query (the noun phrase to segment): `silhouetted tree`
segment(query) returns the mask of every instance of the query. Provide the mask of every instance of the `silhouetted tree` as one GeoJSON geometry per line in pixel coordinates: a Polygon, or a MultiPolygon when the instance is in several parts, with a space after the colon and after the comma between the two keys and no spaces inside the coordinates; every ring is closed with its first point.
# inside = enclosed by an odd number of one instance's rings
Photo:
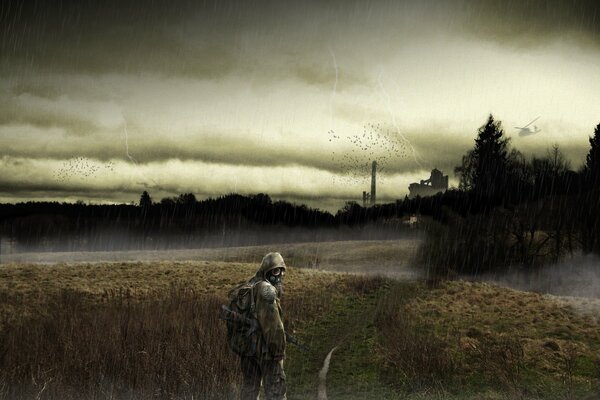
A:
{"type": "Polygon", "coordinates": [[[593,136],[589,138],[590,145],[590,149],[586,157],[586,162],[583,171],[586,188],[591,189],[596,189],[600,183],[600,123],[595,128],[593,136]]]}
{"type": "Polygon", "coordinates": [[[193,205],[197,202],[195,195],[192,193],[183,193],[185,194],[180,194],[177,198],[176,202],[179,204],[186,205],[186,206],[193,205]]]}
{"type": "Polygon", "coordinates": [[[160,202],[161,206],[167,208],[172,208],[175,206],[176,202],[174,198],[162,198],[160,202]]]}
{"type": "Polygon", "coordinates": [[[582,210],[582,214],[579,218],[581,225],[582,248],[585,253],[593,252],[600,255],[600,154],[600,123],[595,128],[593,136],[589,138],[590,145],[590,149],[586,157],[586,162],[583,169],[583,176],[585,191],[582,210]]]}
{"type": "Polygon", "coordinates": [[[143,210],[148,210],[152,204],[152,201],[150,196],[148,192],[146,191],[144,191],[141,196],[140,198],[139,205],[142,209],[143,210]]]}
{"type": "Polygon", "coordinates": [[[367,209],[362,207],[355,201],[347,201],[342,209],[338,210],[336,216],[342,223],[347,224],[351,226],[357,224],[363,223],[366,217],[367,209]]]}
{"type": "Polygon", "coordinates": [[[548,154],[551,159],[551,163],[554,175],[557,176],[562,175],[571,168],[570,161],[566,160],[558,145],[559,144],[554,144],[550,150],[548,150],[548,154]]]}
{"type": "Polygon", "coordinates": [[[554,144],[552,148],[548,150],[545,157],[533,157],[529,166],[530,180],[533,187],[532,194],[532,198],[538,199],[547,196],[555,196],[561,194],[566,194],[572,192],[572,186],[576,185],[576,182],[572,182],[574,172],[570,170],[570,163],[565,158],[558,145],[554,144]]]}
{"type": "Polygon", "coordinates": [[[549,194],[549,204],[545,207],[548,211],[547,220],[549,235],[553,243],[552,253],[554,262],[558,262],[563,252],[564,242],[569,243],[569,251],[572,252],[572,237],[574,234],[574,229],[572,207],[569,207],[569,198],[565,195],[569,193],[570,179],[570,164],[565,158],[556,143],[547,153],[547,170],[548,178],[545,193],[549,194]]]}
{"type": "Polygon", "coordinates": [[[460,178],[459,185],[460,189],[473,192],[480,199],[485,198],[490,199],[495,197],[502,192],[505,183],[508,170],[509,156],[509,139],[504,137],[504,133],[500,121],[495,121],[492,115],[490,114],[486,123],[478,129],[478,135],[475,141],[475,147],[463,156],[461,166],[455,168],[455,172],[460,178]]]}

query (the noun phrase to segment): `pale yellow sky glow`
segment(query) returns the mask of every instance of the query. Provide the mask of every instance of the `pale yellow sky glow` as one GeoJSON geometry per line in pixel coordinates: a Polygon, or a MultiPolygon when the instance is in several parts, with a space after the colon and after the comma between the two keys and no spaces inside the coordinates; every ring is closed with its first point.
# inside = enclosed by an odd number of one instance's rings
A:
{"type": "MultiPolygon", "coordinates": [[[[323,11],[313,4],[315,18],[275,17],[265,29],[250,13],[236,29],[193,24],[209,16],[167,15],[163,26],[138,37],[144,23],[125,32],[122,42],[115,33],[80,34],[85,45],[73,47],[51,35],[43,46],[34,38],[22,39],[31,46],[32,61],[17,51],[0,63],[0,202],[42,199],[131,202],[145,189],[156,199],[192,191],[199,199],[237,192],[244,194],[263,192],[273,197],[336,211],[348,200],[361,201],[362,190],[369,190],[369,175],[359,180],[347,178],[341,156],[352,153],[363,162],[387,156],[378,189],[380,201],[394,201],[408,193],[408,183],[428,177],[430,168],[439,167],[456,183],[452,170],[472,144],[478,127],[484,123],[489,113],[501,120],[513,146],[527,154],[542,154],[556,142],[576,169],[583,161],[593,127],[600,122],[600,81],[597,77],[600,54],[586,35],[557,34],[541,41],[542,33],[531,33],[536,45],[524,46],[509,38],[467,31],[461,23],[471,18],[445,9],[407,4],[397,8],[383,2],[371,10],[341,6],[323,11]],[[362,134],[368,123],[378,124],[388,136],[405,144],[408,154],[391,154],[380,144],[372,156],[349,141],[349,137],[362,134]],[[92,174],[55,178],[65,163],[80,156],[99,169],[92,174]],[[539,134],[521,139],[515,129],[538,117],[539,134]]],[[[156,14],[149,22],[162,20],[156,14]]]]}

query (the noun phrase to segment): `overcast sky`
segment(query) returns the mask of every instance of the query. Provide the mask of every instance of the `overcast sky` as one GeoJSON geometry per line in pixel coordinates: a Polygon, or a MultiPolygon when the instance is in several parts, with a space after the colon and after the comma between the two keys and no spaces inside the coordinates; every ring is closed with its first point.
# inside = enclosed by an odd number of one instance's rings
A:
{"type": "Polygon", "coordinates": [[[512,145],[526,154],[542,154],[556,142],[576,169],[582,164],[589,146],[587,139],[600,120],[600,8],[595,1],[342,1],[0,1],[0,202],[49,199],[63,201],[136,202],[144,189],[155,199],[192,191],[199,199],[230,193],[268,193],[273,197],[336,211],[348,200],[361,201],[363,190],[369,190],[368,162],[376,158],[382,167],[377,194],[382,203],[404,197],[409,183],[427,178],[433,166],[443,170],[456,185],[453,169],[473,143],[477,130],[491,113],[502,122],[512,145]],[[516,126],[523,126],[538,116],[539,134],[519,138],[516,126]]]}

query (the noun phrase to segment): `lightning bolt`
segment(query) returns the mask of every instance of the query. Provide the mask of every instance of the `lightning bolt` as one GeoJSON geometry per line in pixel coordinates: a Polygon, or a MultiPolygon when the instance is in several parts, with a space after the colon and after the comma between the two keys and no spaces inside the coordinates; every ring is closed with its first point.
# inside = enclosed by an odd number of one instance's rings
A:
{"type": "MultiPolygon", "coordinates": [[[[123,127],[125,139],[125,146],[126,154],[129,160],[139,167],[137,160],[130,154],[129,149],[129,145],[128,140],[129,142],[127,126],[127,120],[122,112],[123,122],[123,127]]],[[[138,175],[142,180],[142,185],[149,186],[147,182],[150,181],[153,186],[158,186],[157,181],[152,178],[147,179],[146,174],[143,174],[137,167],[136,170],[138,175]]]]}
{"type": "Polygon", "coordinates": [[[419,167],[423,168],[423,166],[419,160],[419,159],[424,160],[418,153],[408,138],[402,134],[396,120],[395,116],[392,111],[391,104],[391,100],[389,95],[384,86],[382,80],[383,72],[384,71],[380,70],[377,80],[379,88],[381,92],[386,103],[388,113],[389,113],[393,125],[396,132],[404,142],[408,144],[413,155],[414,161],[419,167]]]}
{"type": "Polygon", "coordinates": [[[137,166],[137,160],[129,153],[128,134],[127,126],[127,122],[124,116],[123,117],[124,125],[125,142],[126,154],[130,161],[134,162],[137,166]]]}

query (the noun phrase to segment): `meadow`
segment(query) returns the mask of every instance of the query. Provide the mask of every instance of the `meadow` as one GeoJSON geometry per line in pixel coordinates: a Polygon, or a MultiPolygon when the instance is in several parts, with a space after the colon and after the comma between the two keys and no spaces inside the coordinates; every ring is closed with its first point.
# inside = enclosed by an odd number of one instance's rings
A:
{"type": "MultiPolygon", "coordinates": [[[[596,398],[600,384],[600,300],[560,297],[503,288],[489,283],[450,281],[431,289],[417,280],[400,280],[387,277],[326,270],[328,259],[324,255],[319,265],[308,265],[310,251],[291,246],[281,250],[289,266],[283,303],[286,328],[311,349],[306,354],[289,345],[285,362],[289,399],[315,399],[317,387],[317,375],[326,354],[335,346],[327,381],[329,399],[567,399],[596,398]]],[[[246,249],[233,260],[157,261],[127,262],[13,263],[0,265],[0,399],[235,399],[240,378],[238,360],[227,348],[224,323],[218,319],[218,311],[231,287],[253,275],[259,264],[253,259],[266,249],[246,249]]],[[[362,257],[359,243],[339,244],[328,252],[333,267],[346,258],[350,248],[355,259],[373,260],[378,252],[380,266],[394,266],[393,259],[379,247],[385,243],[365,243],[362,257]]]]}
{"type": "MultiPolygon", "coordinates": [[[[278,244],[274,247],[284,255],[287,263],[296,267],[343,272],[357,272],[390,276],[404,279],[415,278],[415,272],[408,267],[422,241],[418,239],[402,239],[400,240],[374,240],[288,243],[278,244]]],[[[165,260],[176,261],[186,261],[193,260],[246,263],[259,263],[264,255],[273,249],[272,245],[217,248],[131,251],[67,252],[25,253],[6,254],[2,256],[2,263],[55,263],[116,262],[161,261],[165,260]]]]}

